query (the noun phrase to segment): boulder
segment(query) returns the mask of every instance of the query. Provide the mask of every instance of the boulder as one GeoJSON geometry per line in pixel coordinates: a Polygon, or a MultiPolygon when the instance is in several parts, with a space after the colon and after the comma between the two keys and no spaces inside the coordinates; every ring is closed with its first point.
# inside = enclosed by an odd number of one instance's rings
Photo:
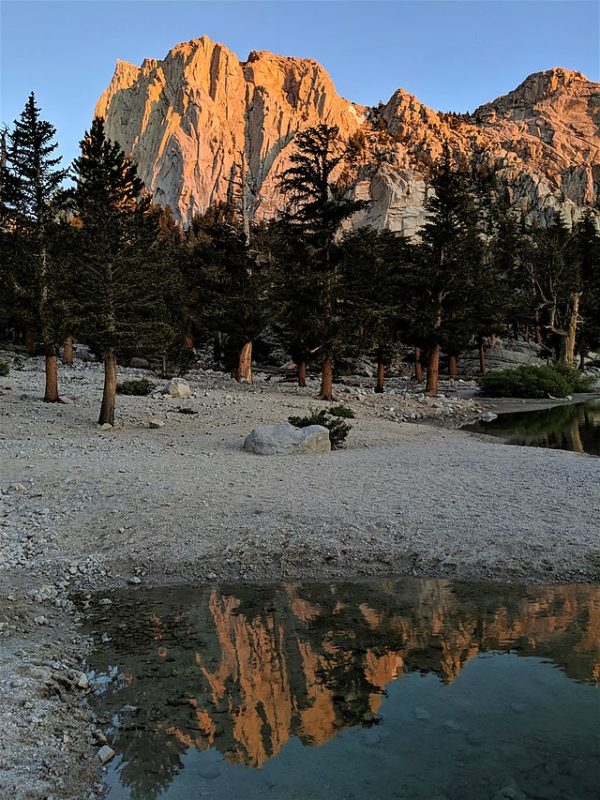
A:
{"type": "Polygon", "coordinates": [[[243,446],[246,451],[261,455],[274,455],[294,453],[323,453],[330,452],[331,448],[328,429],[323,426],[315,425],[299,429],[286,422],[276,425],[262,425],[255,427],[247,437],[243,446]]]}
{"type": "Polygon", "coordinates": [[[137,357],[133,357],[130,361],[130,367],[132,368],[145,369],[149,369],[149,363],[147,359],[137,357]]]}
{"type": "MultiPolygon", "coordinates": [[[[493,347],[485,346],[485,359],[487,370],[492,371],[514,368],[525,365],[541,365],[545,363],[542,348],[534,343],[528,343],[520,341],[509,341],[500,343],[493,347]]],[[[463,353],[460,357],[458,363],[458,370],[460,374],[470,377],[479,373],[480,367],[478,350],[471,350],[463,353]]]]}
{"type": "Polygon", "coordinates": [[[189,383],[182,378],[174,377],[159,391],[163,395],[168,395],[173,398],[187,399],[193,396],[189,383]]]}
{"type": "Polygon", "coordinates": [[[75,357],[81,360],[88,362],[93,362],[97,360],[96,356],[91,350],[89,346],[83,343],[78,342],[74,346],[74,353],[75,357]]]}

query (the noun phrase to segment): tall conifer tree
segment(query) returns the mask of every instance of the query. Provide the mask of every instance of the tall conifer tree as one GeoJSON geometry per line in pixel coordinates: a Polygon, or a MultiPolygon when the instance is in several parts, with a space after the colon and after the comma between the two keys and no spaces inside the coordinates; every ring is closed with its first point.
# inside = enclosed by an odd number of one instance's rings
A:
{"type": "Polygon", "coordinates": [[[40,117],[40,111],[32,91],[19,119],[15,121],[14,128],[8,135],[8,141],[3,159],[3,216],[9,216],[12,241],[13,265],[10,282],[17,307],[21,312],[27,328],[38,331],[44,351],[46,379],[44,401],[58,402],[58,351],[62,340],[65,317],[59,308],[64,275],[60,259],[53,257],[52,249],[57,230],[57,198],[67,171],[59,168],[61,158],[53,155],[58,145],[55,140],[56,131],[53,125],[40,117]]]}
{"type": "MultiPolygon", "coordinates": [[[[290,236],[296,238],[295,249],[296,259],[286,277],[291,287],[297,287],[308,310],[305,322],[310,331],[309,339],[316,339],[319,344],[319,357],[322,367],[320,398],[332,400],[332,391],[334,359],[347,342],[339,301],[343,283],[340,248],[338,238],[342,223],[363,207],[366,203],[348,198],[333,179],[333,172],[345,156],[337,127],[323,124],[296,134],[297,151],[291,156],[292,165],[284,172],[280,184],[289,201],[283,218],[290,236]]],[[[295,313],[287,316],[296,323],[301,323],[301,316],[295,313]]],[[[298,339],[297,331],[292,334],[292,339],[298,339]]]]}
{"type": "Polygon", "coordinates": [[[454,163],[447,146],[443,155],[434,168],[430,186],[433,191],[428,196],[425,206],[429,217],[420,232],[421,242],[414,250],[413,295],[419,299],[418,315],[415,324],[414,336],[428,349],[428,363],[426,391],[436,396],[438,389],[440,350],[446,346],[458,313],[468,304],[474,283],[480,271],[483,254],[483,244],[480,231],[481,221],[476,195],[465,169],[454,163]]]}
{"type": "Polygon", "coordinates": [[[106,139],[103,120],[97,117],[81,143],[81,156],[74,161],[75,188],[72,193],[74,210],[80,230],[80,244],[76,257],[79,292],[78,297],[80,312],[78,327],[93,347],[104,356],[105,378],[99,424],[114,424],[117,357],[133,350],[164,356],[173,336],[172,321],[168,301],[172,294],[170,283],[177,273],[170,257],[171,245],[161,232],[161,209],[152,206],[133,163],[117,144],[106,139]]]}

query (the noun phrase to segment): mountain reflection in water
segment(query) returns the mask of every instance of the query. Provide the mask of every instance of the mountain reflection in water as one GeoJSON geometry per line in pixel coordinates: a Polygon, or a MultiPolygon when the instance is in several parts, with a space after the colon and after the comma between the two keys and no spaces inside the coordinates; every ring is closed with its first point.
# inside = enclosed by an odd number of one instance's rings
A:
{"type": "MultiPolygon", "coordinates": [[[[315,584],[289,583],[266,587],[238,585],[218,589],[184,587],[114,593],[112,607],[92,604],[90,622],[98,643],[89,666],[96,674],[96,709],[111,730],[110,742],[117,752],[118,784],[129,792],[109,796],[150,800],[165,792],[184,765],[188,751],[217,751],[229,764],[263,768],[293,739],[309,746],[324,745],[348,728],[376,731],[391,682],[413,673],[438,677],[440,685],[451,685],[476,656],[502,650],[550,661],[576,683],[600,684],[600,586],[509,587],[453,583],[437,580],[381,580],[355,583],[315,584]]],[[[339,796],[317,792],[314,797],[339,796]]],[[[172,797],[197,797],[183,793],[172,797]]],[[[600,760],[600,739],[596,744],[600,760]]]]}

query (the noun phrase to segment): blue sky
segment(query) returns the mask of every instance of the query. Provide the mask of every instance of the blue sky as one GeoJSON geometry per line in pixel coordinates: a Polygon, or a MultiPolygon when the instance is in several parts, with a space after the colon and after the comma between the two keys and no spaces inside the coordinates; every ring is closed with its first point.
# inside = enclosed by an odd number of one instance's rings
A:
{"type": "Polygon", "coordinates": [[[29,92],[34,89],[45,118],[57,126],[61,152],[68,161],[76,155],[79,139],[89,125],[96,100],[110,80],[117,57],[139,64],[144,57],[162,58],[175,43],[205,34],[231,48],[243,61],[251,50],[267,49],[287,55],[315,58],[328,70],[341,94],[359,103],[372,104],[388,99],[398,86],[405,88],[431,107],[442,110],[467,111],[517,86],[529,73],[557,66],[580,70],[593,80],[600,80],[600,4],[594,0],[427,0],[400,1],[296,0],[198,2],[194,0],[45,0],[0,0],[1,83],[1,120],[9,124],[20,113],[29,92]]]}

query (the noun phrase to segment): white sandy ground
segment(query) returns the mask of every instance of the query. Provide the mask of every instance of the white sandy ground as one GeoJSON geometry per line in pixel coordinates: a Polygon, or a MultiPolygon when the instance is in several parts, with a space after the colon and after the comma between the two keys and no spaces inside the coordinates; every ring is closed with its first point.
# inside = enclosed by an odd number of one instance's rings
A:
{"type": "Polygon", "coordinates": [[[600,579],[600,459],[567,452],[509,446],[451,428],[478,410],[474,401],[428,400],[338,387],[339,399],[356,411],[347,449],[326,455],[260,457],[241,451],[242,440],[255,424],[278,422],[315,406],[315,384],[304,390],[273,380],[240,387],[223,375],[195,372],[188,379],[197,396],[188,400],[118,397],[117,427],[102,433],[96,424],[103,379],[99,364],[61,369],[61,390],[74,404],[42,404],[42,359],[32,359],[0,383],[0,705],[4,711],[0,731],[0,797],[29,800],[97,797],[95,753],[101,740],[77,682],[87,645],[77,630],[78,617],[67,595],[71,589],[98,591],[138,577],[145,585],[181,581],[309,579],[378,574],[413,574],[465,579],[551,583],[600,579]],[[398,421],[415,415],[435,418],[437,426],[398,421]],[[149,416],[163,417],[165,428],[148,430],[149,416]],[[179,415],[177,407],[196,409],[197,415],[179,415]]]}

